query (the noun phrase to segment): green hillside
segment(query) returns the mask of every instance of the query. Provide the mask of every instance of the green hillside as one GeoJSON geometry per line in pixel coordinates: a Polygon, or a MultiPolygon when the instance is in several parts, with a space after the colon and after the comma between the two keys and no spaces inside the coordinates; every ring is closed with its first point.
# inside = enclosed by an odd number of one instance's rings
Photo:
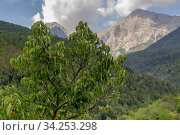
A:
{"type": "Polygon", "coordinates": [[[0,21],[0,30],[2,31],[11,32],[22,35],[26,35],[26,36],[31,34],[31,33],[30,29],[19,25],[13,24],[8,22],[0,21]]]}
{"type": "Polygon", "coordinates": [[[119,117],[119,119],[126,119],[143,120],[180,120],[180,96],[179,96],[167,95],[169,96],[164,96],[164,97],[158,100],[152,104],[146,107],[138,109],[138,111],[136,112],[131,112],[131,114],[129,115],[124,115],[119,117]]]}
{"type": "MultiPolygon", "coordinates": [[[[25,45],[25,43],[28,39],[28,35],[32,34],[31,33],[31,30],[25,27],[2,21],[0,21],[0,86],[4,86],[10,83],[19,81],[20,80],[18,76],[16,74],[14,70],[10,65],[10,60],[11,58],[15,58],[21,54],[25,45]]],[[[53,41],[56,42],[64,40],[66,43],[67,41],[67,40],[59,38],[60,37],[55,37],[54,36],[53,41]]]]}
{"type": "Polygon", "coordinates": [[[126,80],[125,86],[120,87],[116,89],[120,92],[120,95],[119,99],[115,98],[110,99],[112,100],[105,101],[101,104],[102,108],[108,105],[108,106],[112,106],[112,108],[105,111],[103,110],[97,110],[93,112],[91,117],[95,119],[105,119],[109,118],[114,119],[121,119],[123,118],[119,116],[127,115],[131,114],[131,112],[137,111],[139,108],[149,106],[147,105],[151,104],[157,100],[165,95],[170,94],[176,95],[176,94],[180,92],[180,89],[176,89],[170,85],[170,84],[154,78],[148,75],[138,73],[126,67],[125,69],[126,69],[128,73],[128,77],[126,80]]]}
{"type": "Polygon", "coordinates": [[[26,37],[31,34],[31,33],[30,29],[17,25],[2,21],[0,21],[0,66],[9,66],[9,62],[10,58],[17,56],[22,50],[28,38],[26,37]]]}
{"type": "Polygon", "coordinates": [[[26,41],[28,40],[27,36],[31,34],[31,33],[30,29],[17,25],[1,21],[0,22],[0,85],[1,87],[6,85],[12,82],[19,82],[19,77],[15,74],[17,74],[14,70],[10,65],[10,59],[16,57],[21,54],[26,41]]]}
{"type": "Polygon", "coordinates": [[[180,80],[180,34],[180,28],[178,28],[178,29],[169,34],[157,42],[146,49],[142,51],[136,52],[128,55],[127,58],[126,65],[137,71],[144,73],[147,73],[164,80],[169,81],[177,85],[179,84],[180,80]]]}

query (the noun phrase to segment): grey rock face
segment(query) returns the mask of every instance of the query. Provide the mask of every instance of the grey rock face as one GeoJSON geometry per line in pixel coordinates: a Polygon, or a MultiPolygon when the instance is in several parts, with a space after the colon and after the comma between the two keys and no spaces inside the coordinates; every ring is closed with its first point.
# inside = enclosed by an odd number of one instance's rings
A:
{"type": "Polygon", "coordinates": [[[69,30],[64,28],[64,27],[59,24],[55,22],[51,23],[46,23],[46,25],[50,27],[50,31],[52,35],[55,35],[62,38],[68,38],[70,34],[74,32],[73,30],[69,30]]]}
{"type": "Polygon", "coordinates": [[[50,33],[53,35],[55,35],[62,38],[68,38],[68,35],[64,32],[66,31],[64,31],[59,27],[54,27],[50,29],[50,33]]]}
{"type": "Polygon", "coordinates": [[[111,53],[112,53],[114,57],[116,57],[120,54],[125,53],[131,53],[133,52],[142,50],[146,48],[150,45],[174,30],[180,26],[180,16],[170,16],[162,14],[158,14],[153,12],[145,11],[146,10],[137,9],[125,18],[119,21],[117,21],[109,28],[99,33],[98,36],[101,39],[108,45],[109,45],[111,49],[111,53]]]}

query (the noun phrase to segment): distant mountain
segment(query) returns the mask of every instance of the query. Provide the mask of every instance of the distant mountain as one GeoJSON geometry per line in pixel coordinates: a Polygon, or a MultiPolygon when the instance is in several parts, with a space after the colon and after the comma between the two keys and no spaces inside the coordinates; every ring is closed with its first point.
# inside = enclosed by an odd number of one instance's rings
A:
{"type": "Polygon", "coordinates": [[[109,28],[99,33],[98,36],[100,38],[107,44],[110,46],[113,56],[117,56],[121,53],[130,53],[142,50],[146,48],[153,43],[157,41],[180,26],[180,16],[170,16],[162,14],[158,14],[153,12],[145,11],[146,10],[137,9],[125,18],[119,21],[117,21],[109,28]]]}
{"type": "Polygon", "coordinates": [[[127,55],[127,58],[126,65],[136,70],[137,71],[144,73],[147,73],[153,75],[154,77],[158,77],[164,80],[169,81],[175,84],[180,85],[180,26],[179,28],[169,34],[146,49],[142,51],[137,52],[127,55]]]}
{"type": "Polygon", "coordinates": [[[50,31],[52,35],[55,35],[61,38],[68,38],[69,35],[74,32],[73,30],[69,30],[65,28],[59,24],[55,22],[51,22],[53,23],[46,23],[46,25],[50,27],[50,31]]]}

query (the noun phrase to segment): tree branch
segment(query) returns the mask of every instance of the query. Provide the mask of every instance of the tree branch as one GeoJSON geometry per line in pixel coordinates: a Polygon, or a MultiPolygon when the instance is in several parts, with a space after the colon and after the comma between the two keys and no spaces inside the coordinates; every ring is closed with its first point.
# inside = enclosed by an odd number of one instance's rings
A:
{"type": "Polygon", "coordinates": [[[102,99],[106,97],[109,93],[110,92],[112,91],[112,85],[109,90],[105,92],[103,96],[98,100],[96,104],[95,104],[87,110],[89,110],[89,111],[93,109],[97,106],[97,104],[101,102],[102,99]]]}
{"type": "Polygon", "coordinates": [[[86,63],[87,59],[87,57],[80,65],[80,67],[76,74],[74,76],[72,80],[73,83],[74,81],[80,72],[85,66],[83,65],[86,63]]]}
{"type": "Polygon", "coordinates": [[[48,75],[47,77],[48,81],[53,85],[56,91],[57,91],[57,89],[55,85],[51,80],[48,75]]]}
{"type": "Polygon", "coordinates": [[[53,112],[53,121],[56,117],[57,113],[57,111],[63,107],[65,105],[69,103],[69,101],[64,103],[63,104],[56,108],[53,112]]]}
{"type": "MultiPolygon", "coordinates": [[[[49,77],[48,75],[47,77],[48,81],[54,86],[56,93],[58,92],[58,91],[54,83],[54,81],[53,83],[49,77]]],[[[56,105],[57,107],[59,104],[59,99],[58,95],[57,93],[56,105]]],[[[56,113],[57,113],[57,112],[56,111],[56,113]]]]}
{"type": "MultiPolygon", "coordinates": [[[[112,85],[109,90],[106,91],[102,97],[98,100],[96,104],[95,104],[87,110],[89,110],[89,111],[95,108],[100,101],[101,103],[101,100],[109,94],[110,91],[111,93],[112,89],[112,85]]],[[[81,114],[79,115],[74,115],[70,116],[67,120],[68,120],[79,117],[81,114]]],[[[82,112],[82,114],[83,114],[83,113],[82,112]]]]}

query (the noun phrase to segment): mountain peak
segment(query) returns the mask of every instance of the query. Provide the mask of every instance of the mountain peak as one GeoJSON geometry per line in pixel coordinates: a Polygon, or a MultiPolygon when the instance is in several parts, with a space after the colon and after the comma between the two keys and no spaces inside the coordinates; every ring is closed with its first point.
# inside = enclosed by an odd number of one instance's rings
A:
{"type": "Polygon", "coordinates": [[[130,13],[133,14],[138,14],[144,12],[149,12],[147,10],[139,9],[136,9],[130,13]]]}
{"type": "Polygon", "coordinates": [[[65,28],[63,26],[56,22],[51,22],[53,23],[46,23],[46,25],[50,27],[50,29],[54,27],[58,27],[65,30],[65,28]]]}
{"type": "Polygon", "coordinates": [[[162,16],[167,17],[171,17],[171,16],[163,14],[156,13],[149,11],[141,9],[137,9],[133,11],[133,13],[132,11],[128,17],[133,17],[138,16],[142,18],[150,18],[151,19],[156,16],[157,18],[157,16],[161,16],[162,18],[162,16]]]}
{"type": "Polygon", "coordinates": [[[62,38],[68,38],[70,34],[74,32],[74,30],[70,30],[63,27],[63,26],[56,22],[51,22],[53,23],[46,23],[47,26],[50,27],[50,31],[52,35],[55,35],[62,38]]]}
{"type": "Polygon", "coordinates": [[[163,37],[180,26],[180,17],[176,16],[171,16],[163,14],[155,13],[153,12],[140,9],[135,9],[130,15],[123,19],[115,22],[111,27],[105,30],[98,34],[99,38],[103,40],[104,40],[105,43],[109,45],[111,49],[111,53],[116,57],[120,54],[127,53],[131,53],[133,52],[142,50],[146,48],[150,45],[163,37]]]}

